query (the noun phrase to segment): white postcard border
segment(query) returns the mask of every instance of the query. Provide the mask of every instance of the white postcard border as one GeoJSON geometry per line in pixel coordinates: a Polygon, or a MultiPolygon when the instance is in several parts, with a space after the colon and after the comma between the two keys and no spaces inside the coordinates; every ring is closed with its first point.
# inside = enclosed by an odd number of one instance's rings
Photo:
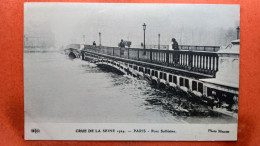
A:
{"type": "Polygon", "coordinates": [[[31,123],[27,122],[25,125],[25,139],[28,140],[107,140],[111,141],[116,140],[133,140],[140,141],[138,140],[169,141],[237,141],[237,124],[163,124],[135,123],[31,123]]]}

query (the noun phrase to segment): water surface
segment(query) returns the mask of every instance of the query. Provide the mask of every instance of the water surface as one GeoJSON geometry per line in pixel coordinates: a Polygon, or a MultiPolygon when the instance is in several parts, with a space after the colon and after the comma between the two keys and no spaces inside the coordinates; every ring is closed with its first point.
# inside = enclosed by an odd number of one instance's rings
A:
{"type": "Polygon", "coordinates": [[[72,60],[63,54],[55,53],[24,53],[24,71],[25,93],[25,117],[28,122],[60,122],[67,123],[71,122],[98,123],[236,123],[237,119],[220,114],[211,114],[187,116],[183,114],[174,112],[174,107],[177,107],[181,102],[186,103],[185,99],[181,99],[172,93],[164,90],[157,89],[151,86],[147,81],[130,77],[125,75],[121,75],[101,69],[87,62],[78,59],[72,60]]]}

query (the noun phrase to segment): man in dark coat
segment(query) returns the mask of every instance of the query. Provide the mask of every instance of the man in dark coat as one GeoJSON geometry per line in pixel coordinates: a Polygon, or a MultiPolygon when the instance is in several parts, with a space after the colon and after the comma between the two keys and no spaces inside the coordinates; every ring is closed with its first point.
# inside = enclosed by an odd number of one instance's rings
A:
{"type": "MultiPolygon", "coordinates": [[[[179,46],[175,38],[172,38],[172,50],[179,50],[179,46]]],[[[179,64],[180,57],[177,53],[176,55],[177,55],[174,59],[174,63],[177,64],[179,64]]]]}
{"type": "Polygon", "coordinates": [[[125,43],[122,38],[121,41],[118,45],[120,48],[120,57],[124,55],[125,49],[124,51],[125,45],[125,43]],[[124,49],[121,49],[122,48],[124,49]]]}
{"type": "Polygon", "coordinates": [[[118,46],[121,48],[124,48],[125,46],[125,44],[122,38],[121,41],[118,46]]]}
{"type": "Polygon", "coordinates": [[[172,49],[175,50],[179,50],[179,46],[178,43],[175,38],[172,38],[172,43],[173,41],[172,45],[172,49]]]}

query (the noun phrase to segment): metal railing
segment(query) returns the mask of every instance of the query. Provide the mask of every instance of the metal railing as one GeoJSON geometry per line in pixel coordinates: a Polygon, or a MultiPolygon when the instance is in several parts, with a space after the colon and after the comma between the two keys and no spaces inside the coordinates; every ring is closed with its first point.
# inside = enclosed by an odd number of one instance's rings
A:
{"type": "Polygon", "coordinates": [[[187,50],[202,51],[215,52],[219,50],[220,48],[220,46],[197,46],[183,45],[179,45],[180,50],[187,50]]]}
{"type": "MultiPolygon", "coordinates": [[[[219,50],[220,48],[220,46],[199,46],[183,45],[179,45],[179,49],[181,50],[185,50],[198,51],[202,51],[215,52],[219,50]]],[[[146,45],[146,49],[158,49],[158,45],[146,45]]],[[[169,45],[160,45],[160,49],[158,50],[169,50],[169,45]]],[[[141,46],[140,48],[142,48],[141,46]]]]}
{"type": "Polygon", "coordinates": [[[218,70],[218,58],[219,60],[217,53],[213,52],[201,52],[182,50],[178,51],[172,50],[166,50],[144,49],[130,48],[108,47],[103,46],[99,47],[96,47],[88,45],[86,45],[84,49],[84,50],[89,52],[103,54],[116,57],[129,59],[133,60],[146,62],[165,66],[170,67],[172,67],[189,71],[191,71],[215,76],[215,75],[218,70]]]}

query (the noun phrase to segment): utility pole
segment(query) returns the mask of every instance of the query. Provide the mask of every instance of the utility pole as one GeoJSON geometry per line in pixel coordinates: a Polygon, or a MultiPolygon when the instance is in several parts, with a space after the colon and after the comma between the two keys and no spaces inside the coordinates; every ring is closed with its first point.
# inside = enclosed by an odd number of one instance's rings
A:
{"type": "Polygon", "coordinates": [[[158,48],[160,51],[160,32],[158,35],[158,48]]]}
{"type": "Polygon", "coordinates": [[[99,46],[101,46],[101,32],[99,32],[99,46]]]}
{"type": "Polygon", "coordinates": [[[143,26],[144,34],[144,49],[146,49],[145,42],[145,36],[146,24],[144,22],[143,26]]]}

